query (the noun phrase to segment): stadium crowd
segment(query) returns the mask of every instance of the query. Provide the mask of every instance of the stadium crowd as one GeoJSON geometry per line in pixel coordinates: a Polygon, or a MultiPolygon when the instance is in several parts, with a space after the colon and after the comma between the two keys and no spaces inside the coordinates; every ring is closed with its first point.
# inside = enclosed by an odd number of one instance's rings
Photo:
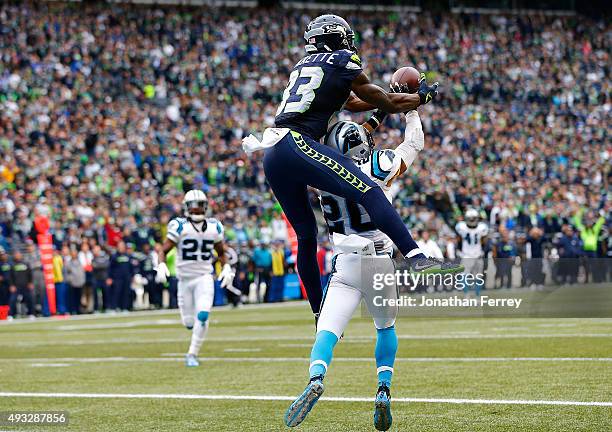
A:
{"type": "MultiPolygon", "coordinates": [[[[211,213],[223,222],[230,245],[237,251],[239,284],[272,275],[271,253],[287,247],[287,230],[278,206],[266,185],[258,153],[249,158],[241,149],[241,137],[273,124],[275,112],[292,65],[303,55],[302,31],[317,11],[208,8],[170,8],[117,5],[11,2],[0,5],[0,150],[0,264],[13,272],[0,275],[0,305],[22,299],[29,314],[41,303],[41,266],[34,243],[33,220],[36,215],[48,215],[55,249],[54,268],[59,291],[65,290],[63,311],[81,312],[81,288],[106,294],[90,296],[90,308],[131,309],[130,278],[137,273],[150,281],[157,248],[170,218],[181,212],[181,197],[190,188],[202,188],[209,197],[211,213]],[[17,266],[29,274],[15,277],[17,266]]],[[[408,225],[422,241],[432,240],[447,256],[457,243],[453,227],[468,207],[477,208],[491,229],[491,246],[513,244],[517,256],[523,243],[546,240],[547,248],[530,247],[547,255],[553,247],[562,258],[609,257],[612,252],[610,181],[610,54],[612,27],[609,21],[582,17],[369,13],[354,12],[345,16],[356,31],[359,53],[372,80],[385,86],[396,68],[411,64],[441,83],[441,97],[420,109],[427,145],[404,180],[397,185],[396,205],[408,225]]],[[[403,140],[401,116],[390,116],[374,137],[378,145],[393,147],[403,140]]],[[[148,294],[151,304],[161,307],[160,286],[148,294]]],[[[284,253],[282,274],[293,269],[289,253],[284,253]]]]}

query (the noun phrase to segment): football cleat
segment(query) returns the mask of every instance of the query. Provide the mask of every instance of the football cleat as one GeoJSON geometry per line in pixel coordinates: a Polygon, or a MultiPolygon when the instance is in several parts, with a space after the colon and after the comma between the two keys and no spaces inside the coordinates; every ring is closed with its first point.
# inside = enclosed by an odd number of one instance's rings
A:
{"type": "Polygon", "coordinates": [[[386,385],[382,384],[378,389],[375,400],[374,425],[378,431],[387,431],[392,425],[391,403],[390,390],[386,385]]]}
{"type": "Polygon", "coordinates": [[[188,367],[197,367],[200,365],[198,360],[196,356],[192,354],[187,354],[185,358],[185,365],[188,367]]]}
{"type": "Polygon", "coordinates": [[[423,274],[449,274],[464,272],[464,265],[457,263],[449,263],[433,258],[423,257],[425,258],[415,258],[411,259],[410,266],[411,272],[423,274]]]}
{"type": "Polygon", "coordinates": [[[302,423],[308,414],[312,409],[324,391],[323,376],[320,375],[312,378],[302,394],[293,402],[287,410],[284,418],[285,424],[289,427],[295,427],[302,423]]]}

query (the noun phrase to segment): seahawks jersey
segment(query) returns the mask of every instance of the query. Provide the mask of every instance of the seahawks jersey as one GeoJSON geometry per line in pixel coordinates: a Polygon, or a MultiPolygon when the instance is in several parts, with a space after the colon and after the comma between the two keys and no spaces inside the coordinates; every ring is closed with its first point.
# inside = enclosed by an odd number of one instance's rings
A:
{"type": "MultiPolygon", "coordinates": [[[[319,197],[324,217],[326,221],[332,242],[334,232],[346,235],[355,234],[369,239],[373,241],[377,252],[382,253],[391,252],[393,244],[389,237],[375,227],[364,207],[355,202],[321,190],[319,197]]],[[[394,150],[374,150],[367,160],[357,164],[360,169],[381,187],[390,203],[393,199],[390,189],[390,182],[399,174],[401,166],[401,158],[395,154],[394,150]]]]}
{"type": "Polygon", "coordinates": [[[176,244],[177,249],[176,260],[176,269],[178,278],[181,279],[197,277],[207,274],[211,274],[213,270],[213,254],[214,244],[223,240],[224,229],[221,223],[214,218],[208,218],[204,221],[199,223],[193,222],[185,218],[175,218],[169,222],[168,227],[167,238],[176,244]]]}
{"type": "Polygon", "coordinates": [[[312,54],[305,57],[295,65],[290,75],[288,84],[283,94],[283,99],[276,113],[275,126],[287,128],[305,135],[316,140],[320,139],[327,131],[330,119],[346,102],[350,94],[352,81],[362,72],[361,61],[356,54],[348,50],[339,50],[333,52],[312,54]]]}
{"type": "Polygon", "coordinates": [[[469,227],[463,220],[456,225],[455,229],[457,233],[461,238],[461,256],[465,258],[481,258],[484,254],[482,244],[482,240],[488,233],[488,226],[483,222],[479,222],[476,227],[469,227]]]}

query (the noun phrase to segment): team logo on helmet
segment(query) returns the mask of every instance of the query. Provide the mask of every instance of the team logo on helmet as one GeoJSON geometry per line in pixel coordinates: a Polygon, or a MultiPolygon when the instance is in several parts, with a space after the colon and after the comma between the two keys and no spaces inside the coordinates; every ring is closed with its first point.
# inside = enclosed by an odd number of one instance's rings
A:
{"type": "Polygon", "coordinates": [[[374,143],[370,134],[366,131],[364,127],[357,123],[348,121],[340,121],[332,126],[325,137],[325,145],[333,148],[357,162],[362,162],[368,159],[374,147],[374,143]]]}
{"type": "Polygon", "coordinates": [[[307,43],[305,48],[308,53],[328,52],[345,49],[356,51],[354,44],[354,34],[350,26],[344,19],[336,15],[326,14],[316,18],[309,23],[303,37],[307,43]]]}

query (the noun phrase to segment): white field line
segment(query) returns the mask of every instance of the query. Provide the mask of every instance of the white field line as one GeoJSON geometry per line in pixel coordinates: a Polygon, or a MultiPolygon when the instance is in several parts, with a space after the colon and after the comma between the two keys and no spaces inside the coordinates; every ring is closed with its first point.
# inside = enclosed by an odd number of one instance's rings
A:
{"type": "Polygon", "coordinates": [[[67,363],[31,363],[30,366],[33,367],[47,368],[52,367],[67,367],[72,366],[71,364],[67,363]]]}
{"type": "Polygon", "coordinates": [[[227,348],[222,351],[227,352],[232,352],[236,353],[247,352],[259,352],[263,350],[260,348],[227,348]]]}
{"type": "MultiPolygon", "coordinates": [[[[395,362],[412,362],[431,363],[454,362],[470,363],[483,362],[612,362],[612,357],[397,357],[395,362]]],[[[8,358],[0,359],[0,363],[15,363],[20,364],[34,362],[35,365],[51,362],[50,364],[61,362],[74,363],[102,363],[125,362],[181,362],[185,360],[183,355],[176,356],[152,357],[85,357],[35,358],[8,358]]],[[[255,362],[259,363],[280,362],[310,362],[309,357],[200,357],[200,362],[255,362]]],[[[374,363],[375,359],[370,357],[335,357],[333,362],[357,362],[374,363]]]]}
{"type": "Polygon", "coordinates": [[[52,329],[54,331],[70,331],[91,330],[120,329],[151,326],[156,326],[181,325],[181,321],[177,318],[171,319],[141,320],[123,322],[101,323],[91,323],[68,324],[59,326],[52,329]]]}
{"type": "MultiPolygon", "coordinates": [[[[17,397],[32,398],[36,397],[47,398],[88,398],[93,399],[97,398],[126,399],[195,399],[218,400],[243,400],[266,401],[294,401],[294,396],[247,395],[224,395],[214,394],[210,395],[196,394],[119,394],[97,393],[45,393],[23,392],[0,392],[0,397],[17,397]]],[[[493,405],[497,404],[522,405],[582,406],[593,406],[612,407],[612,402],[580,401],[546,400],[515,400],[493,399],[470,399],[438,398],[394,398],[394,403],[440,403],[463,404],[484,404],[493,405]]],[[[372,402],[372,397],[322,397],[321,400],[332,402],[372,402]]]]}
{"type": "MultiPolygon", "coordinates": [[[[160,310],[145,310],[125,312],[93,314],[59,317],[39,317],[34,320],[24,319],[16,319],[11,321],[5,320],[0,321],[0,326],[7,325],[37,324],[50,322],[55,323],[69,321],[76,321],[96,319],[120,319],[130,317],[136,318],[140,317],[164,315],[179,315],[179,309],[162,309],[160,310]]],[[[244,311],[261,309],[278,308],[297,306],[304,306],[309,303],[305,300],[294,301],[279,303],[250,304],[244,305],[239,309],[235,309],[232,305],[218,306],[214,307],[213,312],[238,311],[244,311]]]]}
{"type": "MultiPolygon", "coordinates": [[[[612,333],[540,333],[536,334],[530,333],[520,334],[491,334],[469,335],[446,334],[430,335],[398,335],[398,339],[407,340],[484,339],[525,339],[548,338],[612,338],[612,333]]],[[[70,340],[20,341],[6,341],[0,342],[0,346],[23,347],[48,346],[55,346],[62,345],[71,346],[111,344],[153,344],[179,342],[184,342],[186,337],[177,337],[173,338],[161,338],[149,339],[121,338],[86,340],[70,340]]],[[[304,336],[274,336],[265,336],[212,337],[205,339],[209,342],[238,342],[261,341],[310,341],[314,340],[314,335],[304,336]]],[[[375,336],[349,336],[343,338],[343,343],[362,343],[375,340],[375,336]]]]}

